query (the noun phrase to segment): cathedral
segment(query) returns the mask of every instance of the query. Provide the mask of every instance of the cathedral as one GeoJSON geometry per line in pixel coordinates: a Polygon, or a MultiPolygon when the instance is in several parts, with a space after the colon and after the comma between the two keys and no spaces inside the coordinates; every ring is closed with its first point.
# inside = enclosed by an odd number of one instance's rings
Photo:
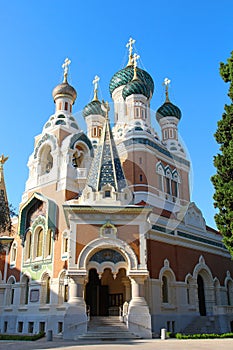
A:
{"type": "MultiPolygon", "coordinates": [[[[139,57],[134,51],[134,41],[131,37],[128,43],[128,61],[126,66],[112,76],[109,85],[110,95],[113,103],[98,100],[98,75],[93,80],[93,99],[82,109],[87,131],[82,131],[72,111],[77,97],[76,89],[69,84],[69,70],[70,60],[66,59],[63,65],[63,81],[54,88],[52,93],[55,109],[35,139],[34,147],[28,161],[29,173],[19,210],[18,217],[12,219],[12,231],[6,227],[0,234],[0,334],[34,334],[51,330],[53,334],[68,339],[77,339],[88,332],[89,323],[96,318],[118,317],[131,333],[141,338],[157,337],[163,327],[172,332],[197,333],[220,333],[233,331],[233,262],[222,242],[221,234],[207,225],[201,211],[190,199],[190,161],[180,140],[178,130],[182,114],[180,108],[173,104],[169,97],[169,79],[164,80],[164,102],[153,115],[150,105],[154,90],[154,82],[150,74],[138,66],[139,57]],[[156,131],[153,125],[155,117],[161,130],[156,131]],[[114,120],[110,120],[110,104],[114,120]]],[[[7,158],[0,156],[0,197],[1,213],[10,216],[4,173],[4,164],[7,158]]]]}

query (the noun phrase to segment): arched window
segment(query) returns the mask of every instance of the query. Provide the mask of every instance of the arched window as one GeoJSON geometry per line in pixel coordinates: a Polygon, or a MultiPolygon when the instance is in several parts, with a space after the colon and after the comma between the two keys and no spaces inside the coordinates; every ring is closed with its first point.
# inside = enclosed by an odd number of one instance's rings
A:
{"type": "Polygon", "coordinates": [[[14,304],[14,296],[15,288],[14,290],[15,279],[12,275],[8,280],[7,284],[8,286],[8,288],[6,290],[6,303],[7,305],[11,305],[14,304]]]}
{"type": "Polygon", "coordinates": [[[68,245],[69,243],[68,236],[67,232],[64,232],[62,238],[62,258],[63,260],[67,259],[68,255],[68,248],[69,250],[68,245]]]}
{"type": "Polygon", "coordinates": [[[163,276],[162,279],[162,301],[163,303],[167,303],[169,302],[168,297],[168,280],[166,276],[163,276]]]}
{"type": "Polygon", "coordinates": [[[45,255],[46,257],[51,256],[52,244],[52,231],[50,230],[48,230],[46,236],[46,253],[45,255]]]}
{"type": "Polygon", "coordinates": [[[230,280],[228,280],[227,283],[227,303],[229,306],[233,306],[233,282],[230,280]]]}
{"type": "Polygon", "coordinates": [[[21,290],[20,303],[23,305],[28,304],[29,292],[29,280],[28,276],[24,275],[21,280],[21,290]]]}
{"type": "Polygon", "coordinates": [[[26,235],[25,245],[25,249],[24,247],[25,254],[24,257],[25,261],[30,259],[31,255],[31,247],[32,239],[31,241],[32,236],[30,231],[28,231],[26,235]]]}
{"type": "Polygon", "coordinates": [[[46,274],[42,276],[41,286],[41,303],[44,304],[49,304],[50,302],[50,291],[51,279],[49,275],[47,274],[46,274]]]}
{"type": "Polygon", "coordinates": [[[43,175],[50,172],[53,166],[53,158],[51,154],[51,146],[49,145],[44,145],[41,150],[40,155],[40,175],[43,175]]]}
{"type": "Polygon", "coordinates": [[[67,272],[63,271],[60,276],[59,281],[59,288],[58,299],[58,303],[61,304],[68,301],[68,281],[66,277],[66,273],[67,272]]]}
{"type": "Polygon", "coordinates": [[[10,264],[11,266],[15,266],[16,262],[17,252],[17,244],[18,243],[14,242],[11,248],[10,264]]]}
{"type": "Polygon", "coordinates": [[[35,241],[36,255],[37,259],[39,257],[42,257],[43,247],[43,240],[44,236],[43,232],[43,228],[39,227],[41,228],[38,228],[35,234],[35,241]]]}

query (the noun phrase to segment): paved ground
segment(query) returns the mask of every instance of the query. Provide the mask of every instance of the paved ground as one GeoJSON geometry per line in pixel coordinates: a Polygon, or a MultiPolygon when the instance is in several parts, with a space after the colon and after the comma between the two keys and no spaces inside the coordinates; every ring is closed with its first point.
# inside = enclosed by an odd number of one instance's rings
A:
{"type": "Polygon", "coordinates": [[[125,349],[148,350],[209,350],[222,350],[220,349],[229,350],[233,350],[233,339],[229,339],[195,340],[178,340],[174,339],[160,340],[156,339],[150,340],[141,340],[122,342],[111,342],[105,341],[92,343],[72,341],[55,340],[51,342],[52,341],[46,341],[46,339],[42,339],[35,342],[15,341],[0,341],[0,350],[31,350],[48,349],[71,350],[81,349],[90,350],[100,350],[105,349],[112,350],[125,349]]]}

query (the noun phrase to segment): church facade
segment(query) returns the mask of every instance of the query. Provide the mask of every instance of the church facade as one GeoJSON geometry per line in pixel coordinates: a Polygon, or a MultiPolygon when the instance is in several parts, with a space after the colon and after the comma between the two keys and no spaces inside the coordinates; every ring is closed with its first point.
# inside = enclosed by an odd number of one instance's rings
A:
{"type": "MultiPolygon", "coordinates": [[[[64,339],[74,339],[87,332],[89,319],[98,316],[119,316],[131,332],[143,338],[150,338],[159,334],[161,328],[176,332],[226,332],[233,331],[233,264],[230,256],[223,244],[221,234],[207,226],[200,210],[190,199],[189,175],[190,163],[178,135],[178,127],[182,111],[169,100],[169,80],[165,79],[165,103],[157,109],[156,116],[151,114],[150,103],[154,90],[154,82],[149,73],[137,66],[138,55],[133,54],[133,39],[128,42],[129,57],[127,66],[114,74],[109,85],[114,111],[114,124],[111,129],[109,117],[109,104],[98,99],[98,76],[94,80],[94,98],[82,109],[87,128],[87,134],[81,130],[72,112],[77,95],[76,90],[68,82],[68,69],[70,62],[67,58],[63,64],[64,81],[53,89],[55,110],[44,126],[41,134],[35,137],[35,145],[28,162],[29,174],[21,202],[18,219],[13,222],[15,234],[1,234],[0,289],[0,333],[21,334],[52,330],[54,334],[61,334],[64,339]],[[161,138],[152,125],[152,120],[155,116],[161,128],[161,138]]],[[[7,204],[2,161],[1,166],[1,195],[7,204]]]]}

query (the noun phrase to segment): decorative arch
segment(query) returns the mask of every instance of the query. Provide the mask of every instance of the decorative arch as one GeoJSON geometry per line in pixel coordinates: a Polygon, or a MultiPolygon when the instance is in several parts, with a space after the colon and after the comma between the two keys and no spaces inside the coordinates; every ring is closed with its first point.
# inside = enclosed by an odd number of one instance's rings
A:
{"type": "Polygon", "coordinates": [[[72,136],[71,140],[70,141],[69,148],[74,150],[77,143],[78,142],[84,143],[89,149],[91,157],[95,156],[94,155],[94,152],[93,147],[91,142],[88,138],[84,133],[80,132],[72,136]]]}
{"type": "Polygon", "coordinates": [[[89,244],[88,245],[84,247],[79,256],[77,263],[77,268],[82,270],[85,269],[86,271],[87,265],[92,255],[99,250],[106,248],[110,248],[120,252],[120,254],[124,257],[127,264],[127,269],[128,271],[132,270],[137,269],[137,264],[138,264],[136,255],[130,246],[126,243],[118,239],[112,239],[100,238],[89,242],[89,244]]]}
{"type": "Polygon", "coordinates": [[[41,277],[41,304],[49,304],[50,302],[50,295],[51,289],[50,291],[51,285],[51,277],[48,271],[45,271],[41,277]]]}
{"type": "Polygon", "coordinates": [[[212,286],[213,284],[213,276],[211,271],[209,267],[206,265],[204,257],[201,255],[199,258],[199,262],[195,267],[193,271],[193,277],[196,281],[199,273],[205,280],[207,284],[212,286]]]}
{"type": "Polygon", "coordinates": [[[227,273],[227,277],[225,279],[224,283],[226,291],[226,299],[227,305],[232,306],[233,306],[233,281],[230,275],[229,270],[227,273]]]}
{"type": "Polygon", "coordinates": [[[20,284],[21,284],[20,302],[20,304],[24,304],[22,305],[28,304],[29,294],[29,283],[30,285],[31,276],[29,274],[25,273],[24,273],[21,278],[20,284]]]}
{"type": "Polygon", "coordinates": [[[165,259],[163,268],[160,270],[159,277],[161,284],[161,300],[163,304],[166,304],[175,305],[176,301],[175,290],[175,283],[176,279],[175,275],[173,271],[170,267],[169,259],[165,259]]]}
{"type": "Polygon", "coordinates": [[[52,151],[54,151],[57,147],[57,142],[56,138],[52,135],[46,133],[38,142],[34,152],[34,159],[36,159],[38,155],[38,153],[42,145],[46,143],[50,146],[52,151]]]}

